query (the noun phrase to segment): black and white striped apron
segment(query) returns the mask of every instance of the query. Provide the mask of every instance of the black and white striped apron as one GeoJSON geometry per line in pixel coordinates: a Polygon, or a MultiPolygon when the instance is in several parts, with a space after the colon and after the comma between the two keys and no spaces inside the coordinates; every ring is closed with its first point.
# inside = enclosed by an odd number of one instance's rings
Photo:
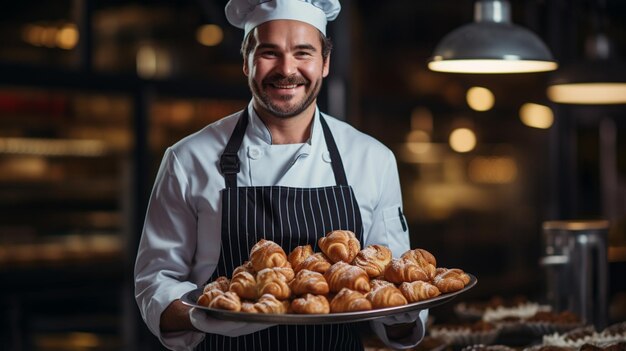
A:
{"type": "MultiPolygon", "coordinates": [[[[262,238],[276,242],[288,253],[297,246],[309,244],[318,252],[317,241],[329,231],[343,229],[353,231],[359,240],[363,243],[363,227],[357,202],[352,189],[348,184],[342,162],[333,137],[324,118],[320,116],[323,132],[331,159],[331,163],[337,185],[317,188],[299,188],[276,186],[250,187],[238,187],[236,178],[239,168],[237,153],[241,145],[248,121],[247,109],[242,113],[222,156],[220,167],[226,181],[226,187],[222,192],[222,208],[221,251],[217,267],[210,281],[224,275],[230,277],[234,269],[248,259],[251,247],[262,238]]],[[[209,333],[197,349],[207,350],[363,350],[359,335],[354,325],[348,324],[331,325],[279,325],[238,337],[230,337],[209,333]]]]}

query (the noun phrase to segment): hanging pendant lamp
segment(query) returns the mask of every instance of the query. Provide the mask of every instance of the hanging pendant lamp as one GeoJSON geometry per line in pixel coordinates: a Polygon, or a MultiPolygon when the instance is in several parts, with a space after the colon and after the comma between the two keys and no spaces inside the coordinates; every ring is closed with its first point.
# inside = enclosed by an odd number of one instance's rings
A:
{"type": "Polygon", "coordinates": [[[616,104],[626,104],[626,64],[615,57],[612,43],[606,34],[608,30],[608,21],[606,1],[602,0],[596,0],[592,5],[589,18],[594,34],[588,36],[585,44],[584,59],[570,65],[566,65],[563,70],[555,73],[549,85],[547,92],[549,99],[555,102],[565,104],[591,104],[595,105],[616,104]]]}
{"type": "Polygon", "coordinates": [[[435,49],[431,60],[428,64],[429,69],[440,72],[489,74],[490,73],[521,73],[551,71],[557,69],[558,65],[547,47],[538,36],[526,29],[513,24],[511,20],[510,3],[506,0],[478,0],[474,5],[474,22],[463,26],[450,33],[442,39],[435,49]]]}

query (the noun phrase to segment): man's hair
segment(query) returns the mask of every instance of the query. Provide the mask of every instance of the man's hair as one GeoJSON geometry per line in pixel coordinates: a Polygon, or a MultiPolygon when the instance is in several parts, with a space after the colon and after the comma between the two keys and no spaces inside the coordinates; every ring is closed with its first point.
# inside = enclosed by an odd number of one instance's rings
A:
{"type": "MultiPolygon", "coordinates": [[[[242,43],[241,50],[240,50],[243,56],[244,60],[247,60],[249,54],[256,44],[256,40],[253,34],[254,31],[250,31],[242,43]]],[[[325,36],[325,35],[318,31],[321,43],[322,49],[322,56],[324,61],[326,61],[330,54],[332,49],[332,43],[331,39],[325,36]]]]}

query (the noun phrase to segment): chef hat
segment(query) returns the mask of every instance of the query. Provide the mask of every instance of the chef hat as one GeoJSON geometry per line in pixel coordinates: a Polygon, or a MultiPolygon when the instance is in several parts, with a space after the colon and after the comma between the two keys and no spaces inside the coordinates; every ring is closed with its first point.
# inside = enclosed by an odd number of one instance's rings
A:
{"type": "Polygon", "coordinates": [[[244,29],[244,38],[253,29],[257,26],[267,21],[284,19],[301,21],[310,24],[318,29],[325,35],[327,21],[331,21],[335,19],[342,8],[338,0],[230,0],[225,7],[226,16],[229,22],[236,27],[244,29]]]}

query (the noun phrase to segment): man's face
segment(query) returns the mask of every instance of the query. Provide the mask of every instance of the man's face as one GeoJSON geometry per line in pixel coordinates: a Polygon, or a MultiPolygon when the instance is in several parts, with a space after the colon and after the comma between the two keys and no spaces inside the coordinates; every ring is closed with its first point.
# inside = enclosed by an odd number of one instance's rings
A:
{"type": "Polygon", "coordinates": [[[255,101],[255,107],[266,111],[277,117],[286,118],[295,116],[301,113],[315,101],[321,87],[322,79],[328,75],[329,59],[324,61],[322,57],[322,48],[318,30],[314,27],[303,22],[288,20],[274,20],[262,24],[253,30],[249,35],[254,35],[256,43],[244,63],[244,72],[248,77],[248,82],[255,101]]]}

